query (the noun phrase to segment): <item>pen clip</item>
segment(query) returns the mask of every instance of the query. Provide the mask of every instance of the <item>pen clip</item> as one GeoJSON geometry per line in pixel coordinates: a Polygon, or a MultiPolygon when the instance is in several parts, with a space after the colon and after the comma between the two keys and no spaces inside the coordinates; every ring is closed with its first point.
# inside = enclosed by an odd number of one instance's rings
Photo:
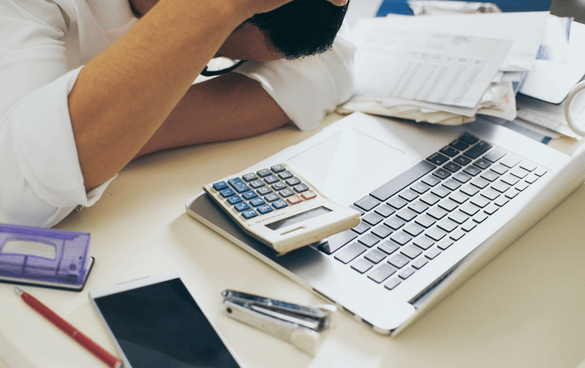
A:
{"type": "Polygon", "coordinates": [[[314,355],[320,342],[322,332],[332,327],[333,314],[337,308],[332,305],[310,307],[231,290],[225,290],[222,294],[224,299],[220,306],[224,313],[230,317],[269,333],[293,344],[310,355],[314,355]]]}

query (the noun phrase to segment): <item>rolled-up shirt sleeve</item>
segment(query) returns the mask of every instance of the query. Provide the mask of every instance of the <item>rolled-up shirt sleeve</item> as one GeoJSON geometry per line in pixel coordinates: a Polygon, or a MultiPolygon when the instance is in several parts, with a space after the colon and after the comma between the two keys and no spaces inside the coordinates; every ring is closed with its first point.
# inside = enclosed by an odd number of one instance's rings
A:
{"type": "Polygon", "coordinates": [[[335,110],[336,106],[348,100],[353,94],[354,87],[353,70],[353,57],[356,49],[349,39],[349,29],[344,25],[341,29],[331,50],[319,55],[307,57],[296,60],[280,60],[265,62],[248,61],[235,71],[259,82],[260,82],[265,91],[276,101],[294,124],[301,130],[310,130],[316,128],[327,113],[335,110]]]}
{"type": "Polygon", "coordinates": [[[49,227],[59,222],[79,205],[90,206],[98,200],[109,182],[88,193],[85,191],[68,109],[68,96],[82,68],[68,71],[64,41],[66,25],[62,12],[54,2],[38,1],[18,5],[12,2],[2,5],[0,35],[0,112],[0,220],[7,223],[49,227]]]}

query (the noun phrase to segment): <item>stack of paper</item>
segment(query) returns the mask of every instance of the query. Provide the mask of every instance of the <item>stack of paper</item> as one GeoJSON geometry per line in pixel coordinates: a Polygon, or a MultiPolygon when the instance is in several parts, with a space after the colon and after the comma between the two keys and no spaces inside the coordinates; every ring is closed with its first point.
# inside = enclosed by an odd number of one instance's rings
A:
{"type": "Polygon", "coordinates": [[[357,23],[354,32],[355,42],[358,47],[355,63],[356,69],[356,95],[348,102],[337,110],[342,113],[357,111],[433,123],[452,125],[474,121],[477,114],[491,115],[509,120],[516,118],[515,92],[513,86],[533,66],[545,32],[548,12],[519,13],[458,14],[423,16],[407,16],[393,15],[383,18],[364,19],[357,23]]]}

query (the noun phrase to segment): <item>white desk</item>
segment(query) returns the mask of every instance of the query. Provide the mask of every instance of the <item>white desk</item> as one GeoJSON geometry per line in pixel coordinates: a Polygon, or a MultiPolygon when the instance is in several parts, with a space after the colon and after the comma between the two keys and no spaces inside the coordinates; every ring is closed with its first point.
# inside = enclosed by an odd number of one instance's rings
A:
{"type": "MultiPolygon", "coordinates": [[[[579,189],[526,234],[427,314],[395,338],[380,335],[340,312],[337,327],[329,332],[315,358],[311,358],[287,343],[224,316],[217,308],[222,290],[229,288],[304,304],[319,304],[322,300],[187,215],[184,210],[184,201],[199,191],[202,185],[245,168],[289,145],[301,141],[316,132],[303,133],[289,126],[251,139],[174,150],[145,157],[124,169],[95,206],[69,216],[58,228],[92,232],[91,253],[97,260],[85,290],[79,293],[31,287],[24,288],[107,349],[114,352],[114,348],[86,295],[91,289],[169,270],[177,270],[198,302],[211,316],[247,367],[332,367],[336,368],[387,367],[575,367],[585,359],[585,245],[585,186],[579,189]]],[[[12,285],[0,283],[0,356],[13,367],[104,368],[103,364],[27,306],[14,294],[12,285]]],[[[337,119],[330,116],[320,128],[337,119]]]]}

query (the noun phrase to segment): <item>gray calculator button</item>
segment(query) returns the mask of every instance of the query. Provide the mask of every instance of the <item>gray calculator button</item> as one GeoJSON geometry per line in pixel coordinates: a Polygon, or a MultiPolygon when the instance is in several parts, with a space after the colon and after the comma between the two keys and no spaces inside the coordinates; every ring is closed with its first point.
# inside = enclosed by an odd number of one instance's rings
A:
{"type": "Polygon", "coordinates": [[[287,170],[279,173],[278,172],[278,177],[280,177],[280,179],[285,180],[290,178],[294,176],[290,171],[287,170]]]}
{"type": "Polygon", "coordinates": [[[307,184],[303,183],[299,184],[294,186],[294,190],[298,193],[301,193],[305,191],[309,190],[309,188],[307,184]]]}
{"type": "Polygon", "coordinates": [[[271,193],[267,195],[263,198],[268,202],[272,202],[280,199],[280,198],[277,194],[273,193],[271,193]]]}
{"type": "Polygon", "coordinates": [[[265,195],[271,193],[272,193],[272,189],[268,187],[264,186],[266,187],[260,187],[257,191],[258,194],[261,195],[265,195]]]}
{"type": "Polygon", "coordinates": [[[266,177],[272,174],[272,172],[268,169],[262,169],[256,172],[257,175],[262,178],[266,177]]]}
{"type": "Polygon", "coordinates": [[[265,183],[261,180],[255,180],[249,183],[249,185],[254,189],[256,189],[261,187],[265,185],[265,183]]]}
{"type": "Polygon", "coordinates": [[[283,164],[278,164],[271,167],[271,171],[275,173],[279,173],[285,171],[286,169],[283,164]]]}
{"type": "Polygon", "coordinates": [[[277,191],[287,188],[286,184],[283,184],[285,183],[279,181],[272,185],[272,189],[276,190],[277,191]]]}
{"type": "Polygon", "coordinates": [[[295,194],[293,190],[289,188],[288,188],[281,190],[279,193],[283,198],[288,197],[295,194]]]}
{"type": "Polygon", "coordinates": [[[244,175],[243,174],[242,178],[244,181],[249,182],[253,181],[258,179],[257,175],[253,173],[249,173],[244,175]]]}
{"type": "Polygon", "coordinates": [[[287,179],[286,182],[289,186],[293,186],[297,185],[301,183],[300,179],[297,178],[297,177],[294,177],[287,179]]]}
{"type": "Polygon", "coordinates": [[[264,177],[264,181],[269,185],[279,181],[279,180],[276,176],[272,175],[271,175],[264,177]]]}

